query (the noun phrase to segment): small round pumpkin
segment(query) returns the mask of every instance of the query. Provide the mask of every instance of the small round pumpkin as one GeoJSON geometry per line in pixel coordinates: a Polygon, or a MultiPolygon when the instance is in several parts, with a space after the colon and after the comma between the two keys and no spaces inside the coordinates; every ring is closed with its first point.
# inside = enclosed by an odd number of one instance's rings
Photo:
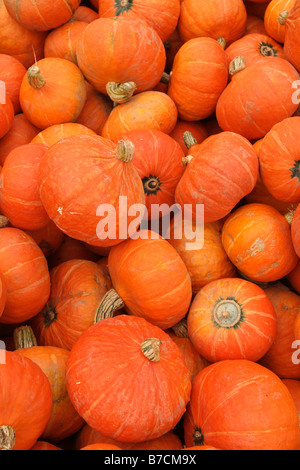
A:
{"type": "Polygon", "coordinates": [[[198,37],[187,42],[180,48],[175,57],[169,82],[168,93],[177,106],[179,118],[188,121],[196,121],[204,119],[210,116],[215,110],[219,98],[226,86],[228,81],[228,68],[226,55],[221,45],[214,39],[207,37],[198,37]]]}
{"type": "Polygon", "coordinates": [[[289,13],[295,2],[295,0],[271,0],[268,4],[264,16],[264,23],[267,34],[273,38],[280,43],[284,44],[286,27],[284,23],[289,13]]]}
{"type": "Polygon", "coordinates": [[[194,380],[188,410],[184,418],[184,426],[185,442],[187,447],[198,445],[208,445],[224,450],[297,450],[299,435],[299,420],[296,406],[290,393],[278,376],[266,368],[254,362],[246,360],[225,360],[213,364],[202,370],[194,380]]]}
{"type": "Polygon", "coordinates": [[[100,321],[83,333],[71,351],[66,370],[67,387],[70,398],[78,412],[92,428],[113,439],[125,442],[141,442],[157,438],[172,430],[184,414],[191,393],[191,379],[182,354],[178,348],[164,331],[142,318],[125,315],[100,321]],[[132,369],[140,371],[132,382],[132,369]],[[155,389],[149,394],[150,383],[155,383],[155,389]],[[114,419],[110,419],[113,411],[114,419]],[[99,393],[102,399],[99,403],[99,393]],[[109,373],[105,373],[108,367],[109,373]],[[157,420],[158,414],[161,419],[157,420]]]}
{"type": "Polygon", "coordinates": [[[4,0],[5,5],[11,17],[25,28],[34,31],[48,31],[56,28],[70,20],[73,14],[80,4],[80,0],[69,0],[66,2],[63,0],[54,0],[50,7],[48,0],[37,0],[33,3],[29,0],[24,0],[20,1],[14,0],[4,0]]]}
{"type": "Polygon", "coordinates": [[[207,361],[214,362],[229,359],[246,359],[256,362],[269,350],[275,338],[277,323],[277,317],[271,301],[262,289],[253,283],[239,278],[225,278],[208,283],[198,292],[193,301],[187,317],[187,323],[189,338],[196,349],[207,361]]]}
{"type": "Polygon", "coordinates": [[[250,140],[262,138],[270,131],[273,126],[284,119],[292,116],[297,109],[298,103],[293,103],[293,83],[299,79],[299,74],[292,64],[280,57],[266,57],[246,67],[244,58],[238,57],[231,62],[230,67],[231,81],[220,96],[216,108],[216,115],[218,123],[223,130],[235,132],[245,137],[250,140]]]}
{"type": "Polygon", "coordinates": [[[72,20],[53,30],[49,33],[45,41],[44,50],[44,57],[59,57],[63,59],[69,60],[77,65],[77,59],[76,50],[77,44],[89,23],[82,21],[78,21],[72,20]]]}
{"type": "Polygon", "coordinates": [[[192,215],[195,221],[198,204],[204,204],[204,222],[207,223],[219,220],[227,215],[246,194],[250,193],[255,186],[258,174],[258,158],[255,150],[248,140],[238,134],[230,132],[223,132],[211,136],[199,145],[190,162],[186,156],[187,162],[189,162],[183,175],[177,186],[175,194],[175,200],[184,209],[185,204],[191,204],[192,215]]]}
{"type": "Polygon", "coordinates": [[[59,58],[48,57],[36,62],[33,66],[29,68],[23,80],[20,91],[20,103],[23,111],[30,122],[40,129],[44,129],[52,125],[68,122],[75,122],[79,115],[83,107],[86,100],[86,88],[84,78],[78,67],[73,63],[68,60],[59,58]]]}
{"type": "Polygon", "coordinates": [[[6,91],[7,95],[10,99],[13,105],[15,114],[20,113],[21,109],[19,101],[19,93],[21,85],[23,78],[26,73],[26,69],[22,63],[18,60],[11,56],[7,54],[0,54],[0,80],[4,82],[6,86],[6,91]]]}
{"type": "Polygon", "coordinates": [[[50,220],[44,208],[39,195],[38,186],[38,174],[40,163],[49,146],[39,143],[30,143],[16,148],[9,154],[4,163],[0,177],[0,207],[1,213],[7,217],[12,225],[23,230],[35,230],[43,228],[48,224],[50,220]]]}
{"type": "Polygon", "coordinates": [[[223,226],[222,233],[222,242],[227,255],[240,272],[252,281],[263,282],[272,282],[280,279],[293,270],[297,263],[298,259],[293,246],[290,227],[285,217],[272,207],[264,204],[251,203],[240,207],[233,212],[226,220],[223,226]]]}
{"type": "Polygon", "coordinates": [[[39,366],[29,359],[21,356],[15,352],[5,351],[5,363],[0,366],[1,395],[0,420],[1,424],[0,429],[0,449],[5,450],[29,450],[36,442],[42,433],[51,415],[52,401],[52,394],[49,380],[39,366]]]}
{"type": "Polygon", "coordinates": [[[196,121],[185,121],[178,119],[176,124],[173,130],[170,134],[171,137],[178,142],[183,151],[186,157],[189,152],[190,145],[187,144],[185,137],[185,133],[188,132],[192,135],[197,144],[201,143],[208,137],[208,133],[206,128],[204,124],[200,122],[196,121]]]}
{"type": "Polygon", "coordinates": [[[288,10],[287,19],[282,23],[285,25],[284,46],[284,52],[287,60],[300,72],[300,62],[299,58],[300,42],[299,26],[300,22],[300,4],[298,0],[296,0],[292,5],[289,11],[288,10]]]}

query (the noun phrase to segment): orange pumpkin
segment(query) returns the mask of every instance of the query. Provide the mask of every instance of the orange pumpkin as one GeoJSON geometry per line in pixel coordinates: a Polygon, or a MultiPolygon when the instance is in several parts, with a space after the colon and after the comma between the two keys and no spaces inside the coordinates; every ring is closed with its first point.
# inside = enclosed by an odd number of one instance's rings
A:
{"type": "Polygon", "coordinates": [[[186,132],[190,132],[195,140],[199,144],[203,142],[208,136],[207,130],[202,123],[197,121],[193,122],[191,121],[189,122],[178,119],[176,124],[173,130],[170,135],[173,139],[177,141],[186,156],[189,152],[189,148],[185,140],[184,135],[186,132]]]}
{"type": "Polygon", "coordinates": [[[104,125],[107,119],[113,108],[113,104],[111,100],[106,96],[96,90],[93,86],[86,82],[87,94],[87,99],[81,112],[79,116],[76,121],[78,123],[85,126],[91,130],[93,130],[96,134],[101,135],[104,125]]]}
{"type": "Polygon", "coordinates": [[[88,23],[89,23],[99,18],[99,17],[98,13],[91,8],[88,7],[83,5],[80,5],[76,10],[72,16],[72,20],[77,21],[82,21],[88,23]]]}
{"type": "Polygon", "coordinates": [[[285,35],[286,27],[284,23],[286,18],[294,4],[296,0],[271,0],[268,4],[264,16],[264,23],[267,34],[269,35],[277,41],[283,44],[285,39],[285,35]]]}
{"type": "Polygon", "coordinates": [[[191,379],[182,354],[178,348],[164,331],[142,318],[125,315],[100,321],[84,332],[72,349],[67,363],[66,374],[68,393],[77,411],[93,429],[113,439],[123,442],[141,442],[157,438],[172,430],[182,417],[190,397],[191,387],[191,379]],[[132,368],[140,371],[132,382],[132,368]],[[150,383],[155,383],[155,389],[149,394],[150,383]],[[144,410],[141,414],[139,402],[144,410]],[[111,419],[112,407],[114,419],[111,419]],[[108,367],[109,373],[104,372],[108,367]],[[101,402],[97,399],[101,395],[101,402]],[[155,419],[159,415],[161,419],[155,419]]]}
{"type": "Polygon", "coordinates": [[[145,91],[134,96],[127,102],[119,105],[112,110],[105,123],[102,132],[102,136],[116,142],[121,135],[132,130],[147,129],[159,130],[167,134],[172,132],[176,124],[178,116],[177,108],[173,100],[165,93],[157,91],[145,91]]]}
{"type": "Polygon", "coordinates": [[[298,107],[298,103],[293,103],[293,92],[294,94],[293,83],[300,78],[297,70],[285,59],[278,57],[266,57],[246,67],[244,58],[238,57],[230,65],[230,73],[232,77],[230,82],[221,95],[218,101],[216,109],[216,117],[221,128],[225,131],[233,131],[251,140],[263,138],[266,133],[270,131],[273,126],[284,119],[292,116],[298,107]],[[269,98],[262,100],[261,96],[269,98]],[[238,100],[235,98],[239,96],[238,100]]]}
{"type": "Polygon", "coordinates": [[[31,360],[40,367],[48,379],[51,387],[53,403],[50,418],[45,428],[40,436],[41,439],[53,441],[57,441],[62,440],[72,435],[80,429],[83,425],[84,421],[75,410],[71,402],[66,389],[65,370],[67,361],[69,357],[69,351],[62,348],[39,346],[35,344],[35,338],[32,338],[32,331],[30,327],[16,328],[14,333],[16,350],[16,353],[31,360]]]}
{"type": "MultiPolygon", "coordinates": [[[[176,223],[173,218],[170,227],[170,232],[169,243],[176,249],[186,266],[191,278],[193,294],[196,294],[204,286],[210,282],[217,279],[232,277],[236,274],[236,269],[229,259],[222,245],[222,224],[220,221],[204,224],[203,231],[203,242],[200,247],[195,243],[193,250],[193,242],[196,242],[195,238],[191,240],[185,237],[184,232],[182,237],[178,238],[175,233],[175,229],[176,223]]],[[[197,228],[195,222],[191,224],[193,232],[196,233],[197,228]]],[[[183,225],[183,233],[184,231],[184,222],[183,225]]]]}
{"type": "Polygon", "coordinates": [[[40,229],[36,230],[26,230],[27,233],[34,239],[37,244],[41,249],[46,257],[48,257],[54,253],[60,247],[63,242],[64,236],[63,232],[50,220],[46,226],[40,229]]]}
{"type": "Polygon", "coordinates": [[[247,16],[247,20],[246,27],[244,32],[244,36],[248,34],[267,34],[265,29],[264,20],[258,16],[248,14],[247,16]]]}
{"type": "Polygon", "coordinates": [[[202,370],[194,380],[192,389],[191,398],[184,420],[185,442],[187,447],[198,445],[208,445],[224,450],[294,450],[298,449],[299,427],[299,420],[297,410],[291,394],[276,374],[264,367],[254,362],[246,360],[225,360],[213,364],[202,370]]]}
{"type": "Polygon", "coordinates": [[[87,80],[101,93],[107,94],[107,84],[122,84],[126,82],[134,82],[138,92],[152,89],[161,80],[166,61],[166,56],[163,44],[156,31],[141,19],[127,16],[119,16],[111,18],[100,18],[89,24],[81,36],[77,46],[77,57],[78,65],[87,80]]]}
{"type": "Polygon", "coordinates": [[[3,166],[5,160],[10,152],[19,146],[27,144],[31,142],[34,137],[39,133],[39,129],[29,122],[24,113],[19,114],[15,115],[12,127],[8,133],[0,140],[0,164],[3,166]]]}
{"type": "Polygon", "coordinates": [[[51,31],[48,35],[45,41],[44,50],[44,57],[59,57],[63,59],[69,60],[77,65],[77,59],[76,50],[77,44],[89,23],[82,21],[75,21],[73,20],[51,31]]]}
{"type": "Polygon", "coordinates": [[[51,292],[47,304],[43,310],[31,320],[30,324],[37,339],[38,344],[44,346],[51,346],[58,347],[70,350],[83,332],[94,323],[94,319],[99,305],[104,295],[111,287],[111,282],[106,270],[94,262],[86,260],[75,259],[61,263],[50,271],[51,281],[51,292]]]}
{"type": "Polygon", "coordinates": [[[144,210],[145,204],[145,196],[142,182],[136,170],[131,162],[134,155],[134,146],[128,141],[121,141],[117,144],[100,136],[77,135],[56,143],[47,152],[40,165],[39,180],[39,189],[42,202],[49,216],[60,229],[69,236],[96,246],[112,246],[129,237],[132,229],[131,225],[137,223],[135,215],[128,214],[129,210],[133,204],[139,204],[144,210]],[[113,214],[111,224],[107,222],[107,209],[113,214]],[[121,197],[126,199],[127,209],[123,207],[121,197]]]}
{"type": "Polygon", "coordinates": [[[99,4],[99,17],[118,17],[139,18],[143,20],[157,32],[162,41],[166,41],[175,30],[179,18],[180,10],[180,0],[149,0],[141,3],[130,0],[102,0],[99,4]]]}
{"type": "Polygon", "coordinates": [[[297,316],[300,306],[300,296],[279,284],[277,285],[268,287],[265,291],[274,306],[277,318],[277,331],[275,339],[269,351],[260,359],[259,363],[272,371],[281,378],[296,379],[300,379],[300,366],[299,361],[293,361],[293,344],[295,340],[294,327],[297,316]]]}
{"type": "Polygon", "coordinates": [[[176,188],[175,197],[177,203],[184,209],[184,204],[191,204],[192,215],[195,221],[197,210],[197,205],[204,204],[204,219],[205,223],[213,222],[225,217],[246,194],[250,193],[256,183],[258,172],[258,159],[257,154],[250,142],[240,135],[230,132],[222,132],[222,133],[211,136],[199,145],[176,188]]]}
{"type": "Polygon", "coordinates": [[[293,270],[297,263],[298,259],[292,243],[290,227],[284,216],[280,214],[277,210],[270,206],[263,204],[251,203],[253,204],[247,204],[235,210],[225,221],[222,232],[222,243],[228,257],[241,273],[251,280],[259,282],[272,282],[280,279],[288,274],[293,270]]]}
{"type": "Polygon", "coordinates": [[[276,314],[272,303],[262,289],[253,283],[239,278],[225,278],[211,282],[203,287],[193,300],[187,319],[188,333],[192,343],[198,352],[210,362],[214,362],[229,359],[246,359],[256,362],[269,350],[275,338],[277,322],[276,314]]]}
{"type": "Polygon", "coordinates": [[[286,21],[284,23],[285,27],[284,46],[284,52],[287,60],[300,72],[300,62],[299,58],[300,42],[299,26],[300,22],[300,4],[299,0],[295,0],[288,13],[286,21]]]}
{"type": "Polygon", "coordinates": [[[23,111],[30,122],[40,129],[44,129],[52,125],[68,122],[75,122],[79,115],[84,105],[86,98],[86,91],[85,82],[82,74],[76,65],[68,60],[50,57],[37,62],[29,68],[23,80],[20,91],[20,103],[23,111]]]}
{"type": "Polygon", "coordinates": [[[26,70],[24,66],[20,61],[9,55],[5,54],[0,54],[0,80],[4,82],[6,86],[6,91],[7,95],[10,99],[13,105],[15,114],[20,113],[21,109],[19,101],[19,93],[22,81],[25,74],[26,70]]]}
{"type": "Polygon", "coordinates": [[[78,123],[64,123],[62,124],[58,124],[51,126],[47,127],[47,128],[40,132],[32,139],[31,143],[42,143],[50,147],[56,143],[62,140],[75,135],[92,135],[90,136],[96,135],[94,131],[83,125],[78,123]]]}
{"type": "Polygon", "coordinates": [[[43,228],[48,224],[50,220],[42,204],[38,190],[38,173],[41,160],[48,148],[48,146],[38,143],[30,143],[16,148],[9,154],[4,163],[0,178],[0,210],[10,221],[13,226],[26,230],[35,230],[43,228]]]}
{"type": "Polygon", "coordinates": [[[215,110],[217,103],[219,97],[227,85],[228,79],[228,68],[226,55],[223,48],[215,39],[198,37],[187,42],[180,48],[175,57],[168,89],[168,94],[175,103],[178,109],[179,118],[188,121],[196,121],[204,119],[210,116],[215,110]]]}
{"type": "Polygon", "coordinates": [[[5,5],[11,17],[25,28],[34,31],[48,31],[56,28],[70,20],[74,12],[80,3],[80,0],[69,0],[66,2],[63,0],[56,0],[50,5],[47,0],[37,0],[34,4],[29,0],[24,0],[20,1],[14,0],[4,0],[5,5]]]}
{"type": "Polygon", "coordinates": [[[103,299],[103,305],[99,312],[99,318],[114,314],[107,307],[110,303],[113,294],[125,308],[127,312],[138,317],[142,317],[161,328],[166,329],[172,327],[185,317],[188,311],[192,295],[191,282],[190,277],[184,263],[174,248],[164,239],[157,234],[149,231],[140,231],[138,239],[129,239],[122,243],[113,247],[108,256],[108,266],[114,290],[108,293],[107,299],[103,299]]]}
{"type": "Polygon", "coordinates": [[[11,227],[1,228],[0,247],[0,259],[1,271],[4,277],[7,287],[7,298],[3,314],[1,318],[1,323],[12,324],[17,324],[28,320],[38,314],[45,305],[50,293],[50,279],[49,272],[45,256],[41,250],[32,238],[22,230],[11,227]]]}
{"type": "Polygon", "coordinates": [[[245,6],[242,0],[226,0],[221,3],[217,0],[211,0],[208,2],[205,0],[183,0],[181,3],[181,13],[178,24],[180,36],[184,42],[196,37],[210,37],[215,39],[224,38],[226,46],[242,36],[246,26],[247,14],[245,6]]]}

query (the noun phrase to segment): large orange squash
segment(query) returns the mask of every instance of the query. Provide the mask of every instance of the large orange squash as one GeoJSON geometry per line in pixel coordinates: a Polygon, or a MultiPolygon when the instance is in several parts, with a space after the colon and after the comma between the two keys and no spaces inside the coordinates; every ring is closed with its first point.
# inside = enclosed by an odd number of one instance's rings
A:
{"type": "Polygon", "coordinates": [[[49,380],[39,366],[29,359],[21,356],[15,352],[6,351],[5,356],[5,363],[0,364],[1,397],[0,416],[0,432],[1,436],[0,441],[0,449],[5,450],[28,450],[34,445],[46,426],[51,414],[52,402],[52,394],[49,380]]]}
{"type": "Polygon", "coordinates": [[[203,287],[193,300],[187,319],[188,333],[192,343],[201,355],[211,362],[229,359],[246,359],[256,362],[269,350],[275,338],[277,322],[276,314],[271,301],[260,287],[246,280],[237,278],[224,278],[211,282],[203,287]]]}
{"type": "Polygon", "coordinates": [[[122,84],[126,82],[134,82],[138,92],[150,90],[161,80],[166,61],[166,56],[163,43],[156,31],[141,19],[127,16],[121,16],[110,18],[99,18],[88,25],[77,44],[77,59],[79,67],[88,81],[99,91],[106,94],[108,83],[122,84]]]}
{"type": "Polygon", "coordinates": [[[246,26],[247,14],[245,6],[242,0],[226,0],[220,3],[219,0],[211,0],[208,2],[205,0],[183,0],[181,3],[181,13],[179,21],[179,32],[181,37],[184,42],[196,37],[210,37],[216,39],[224,38],[226,45],[228,45],[242,36],[246,26]]]}
{"type": "Polygon", "coordinates": [[[67,59],[49,57],[37,62],[29,68],[23,80],[20,91],[20,103],[23,111],[30,122],[40,129],[44,129],[52,125],[57,124],[76,121],[83,107],[86,100],[86,88],[84,78],[78,67],[67,59]]]}
{"type": "Polygon", "coordinates": [[[96,312],[105,293],[112,287],[111,282],[106,270],[94,262],[86,260],[74,259],[61,263],[50,271],[51,281],[51,291],[49,299],[46,306],[39,314],[34,317],[30,323],[36,337],[39,345],[48,346],[54,346],[70,350],[83,332],[94,323],[96,312]]]}
{"type": "Polygon", "coordinates": [[[258,159],[257,154],[250,142],[240,135],[230,132],[223,132],[219,134],[211,136],[199,145],[176,188],[175,197],[176,201],[183,209],[185,204],[191,204],[193,217],[195,219],[198,204],[204,204],[204,221],[208,223],[216,221],[226,216],[245,195],[251,192],[256,183],[258,172],[258,159]]]}
{"type": "Polygon", "coordinates": [[[4,277],[7,287],[7,298],[3,314],[1,318],[1,323],[14,324],[24,322],[35,316],[45,305],[48,299],[50,292],[50,277],[46,259],[42,251],[31,237],[23,231],[19,229],[11,227],[1,228],[0,235],[0,261],[1,271],[4,277]]]}
{"type": "Polygon", "coordinates": [[[264,204],[251,203],[240,207],[233,212],[225,221],[222,232],[222,241],[225,251],[232,262],[242,274],[251,280],[259,282],[270,282],[278,280],[290,273],[297,264],[298,259],[293,246],[290,227],[285,217],[272,207],[264,204]]]}
{"type": "Polygon", "coordinates": [[[12,225],[21,229],[28,230],[35,230],[43,228],[48,224],[50,220],[42,204],[38,190],[38,173],[41,160],[48,148],[46,145],[39,143],[30,143],[16,148],[9,154],[4,163],[0,177],[0,207],[1,213],[7,217],[12,225]]]}
{"type": "Polygon", "coordinates": [[[100,321],[84,332],[72,349],[66,368],[67,387],[70,398],[78,412],[92,428],[113,439],[125,442],[141,442],[157,438],[172,430],[184,414],[191,393],[191,379],[182,354],[178,348],[165,332],[142,318],[121,315],[113,318],[100,321]],[[132,382],[132,370],[139,371],[132,382]],[[155,385],[150,394],[151,382],[155,385]]]}
{"type": "Polygon", "coordinates": [[[154,29],[155,29],[162,41],[165,41],[169,38],[176,28],[180,12],[180,0],[147,0],[143,2],[128,0],[103,0],[99,2],[99,17],[114,17],[119,16],[139,18],[145,21],[154,29]]]}
{"type": "Polygon", "coordinates": [[[55,0],[50,4],[48,0],[37,0],[33,3],[29,0],[24,0],[20,1],[14,0],[4,0],[5,5],[11,17],[25,28],[34,31],[48,31],[56,28],[70,20],[73,14],[80,4],[80,0],[69,0],[66,2],[63,0],[55,0]]]}
{"type": "Polygon", "coordinates": [[[297,109],[299,103],[294,103],[292,98],[295,91],[292,84],[299,79],[299,74],[292,64],[280,57],[266,57],[246,67],[244,58],[238,57],[230,64],[231,81],[219,98],[216,109],[216,117],[221,128],[225,131],[231,131],[236,132],[249,139],[261,139],[276,124],[284,119],[292,116],[297,109]],[[266,96],[269,99],[261,99],[266,96]]]}
{"type": "Polygon", "coordinates": [[[194,380],[192,389],[191,398],[184,420],[185,440],[187,447],[198,445],[209,445],[224,450],[298,450],[299,420],[296,406],[292,397],[287,388],[275,374],[266,368],[254,362],[245,360],[227,360],[218,362],[203,369],[194,380]]]}
{"type": "Polygon", "coordinates": [[[168,90],[168,94],[176,104],[180,118],[187,121],[197,121],[209,117],[215,110],[218,99],[228,83],[228,68],[226,55],[221,45],[215,40],[211,38],[196,38],[187,42],[180,48],[175,57],[170,78],[168,90]]]}
{"type": "Polygon", "coordinates": [[[103,299],[103,305],[99,312],[99,318],[114,313],[109,310],[110,304],[114,305],[118,301],[121,305],[125,304],[125,308],[128,313],[141,317],[164,329],[170,328],[183,319],[189,309],[192,293],[190,277],[184,263],[176,251],[165,239],[150,231],[139,232],[140,238],[127,240],[111,249],[108,258],[108,266],[114,290],[108,293],[107,299],[103,299]]]}

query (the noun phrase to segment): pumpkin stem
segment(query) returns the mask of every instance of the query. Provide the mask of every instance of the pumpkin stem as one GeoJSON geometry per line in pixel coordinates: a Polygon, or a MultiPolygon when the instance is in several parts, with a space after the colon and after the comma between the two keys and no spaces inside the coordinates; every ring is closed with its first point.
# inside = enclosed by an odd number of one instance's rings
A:
{"type": "Polygon", "coordinates": [[[289,15],[289,11],[285,10],[283,10],[280,14],[278,18],[278,21],[280,25],[284,26],[287,20],[289,15]]]}
{"type": "Polygon", "coordinates": [[[116,155],[119,160],[123,162],[127,163],[131,162],[134,156],[134,150],[135,152],[134,144],[131,142],[127,140],[120,140],[117,145],[116,155]]]}
{"type": "Polygon", "coordinates": [[[9,222],[9,220],[6,216],[2,215],[0,215],[0,228],[3,228],[7,226],[9,222]]]}
{"type": "Polygon", "coordinates": [[[165,84],[169,84],[170,79],[170,75],[168,73],[164,72],[161,78],[160,82],[165,84]]]}
{"type": "Polygon", "coordinates": [[[192,160],[194,157],[192,155],[188,155],[182,158],[182,164],[183,166],[187,166],[192,160]]]}
{"type": "Polygon", "coordinates": [[[156,338],[148,338],[142,342],[141,347],[142,352],[147,359],[152,362],[158,362],[160,359],[160,352],[161,340],[156,338]]]}
{"type": "Polygon", "coordinates": [[[108,318],[113,318],[114,312],[124,307],[124,302],[122,299],[114,289],[111,289],[104,295],[96,311],[94,319],[94,324],[101,320],[108,318]]]}
{"type": "Polygon", "coordinates": [[[42,76],[39,67],[35,64],[28,69],[27,74],[27,78],[30,86],[34,88],[34,89],[38,89],[42,88],[45,84],[46,83],[44,78],[42,76]]]}
{"type": "Polygon", "coordinates": [[[20,349],[37,346],[37,341],[32,329],[29,325],[25,325],[17,328],[16,327],[13,333],[14,344],[16,349],[20,349]]]}
{"type": "Polygon", "coordinates": [[[231,76],[232,76],[246,68],[246,60],[241,56],[237,56],[230,62],[229,67],[229,72],[231,76]]]}
{"type": "Polygon", "coordinates": [[[221,37],[217,39],[217,41],[222,47],[224,50],[226,47],[226,41],[224,37],[221,37]]]}
{"type": "Polygon", "coordinates": [[[16,438],[14,429],[12,426],[8,425],[4,425],[0,426],[0,449],[3,450],[12,450],[14,447],[16,438]]]}
{"type": "Polygon", "coordinates": [[[174,332],[177,337],[186,338],[189,336],[188,333],[187,323],[187,319],[185,318],[182,320],[177,324],[172,327],[173,332],[174,332]]]}
{"type": "Polygon", "coordinates": [[[113,81],[111,81],[107,83],[106,88],[107,93],[110,98],[114,103],[121,104],[126,102],[130,100],[130,99],[133,95],[137,87],[135,83],[131,81],[122,83],[118,83],[113,81]]]}
{"type": "Polygon", "coordinates": [[[196,145],[198,143],[194,136],[193,135],[190,131],[185,131],[183,135],[183,139],[186,146],[189,150],[193,145],[196,145]]]}
{"type": "Polygon", "coordinates": [[[290,226],[292,223],[293,218],[294,216],[295,210],[289,210],[284,216],[286,220],[289,224],[290,226]]]}

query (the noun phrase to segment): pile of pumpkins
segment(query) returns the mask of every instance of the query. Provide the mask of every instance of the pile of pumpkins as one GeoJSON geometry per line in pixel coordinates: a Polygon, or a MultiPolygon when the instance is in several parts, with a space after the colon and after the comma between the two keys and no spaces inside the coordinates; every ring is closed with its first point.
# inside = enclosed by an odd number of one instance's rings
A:
{"type": "Polygon", "coordinates": [[[300,0],[56,0],[0,0],[0,425],[0,450],[139,450],[154,451],[231,450],[300,450],[300,111],[300,0]],[[169,238],[162,233],[163,213],[156,216],[158,230],[143,228],[132,213],[122,211],[121,198],[125,198],[129,207],[143,207],[149,222],[155,206],[189,208],[194,231],[198,228],[197,207],[204,206],[203,244],[192,244],[183,228],[181,238],[174,235],[178,218],[171,218],[169,238]],[[107,220],[102,210],[109,205],[116,214],[115,236],[107,236],[107,220]]]}

